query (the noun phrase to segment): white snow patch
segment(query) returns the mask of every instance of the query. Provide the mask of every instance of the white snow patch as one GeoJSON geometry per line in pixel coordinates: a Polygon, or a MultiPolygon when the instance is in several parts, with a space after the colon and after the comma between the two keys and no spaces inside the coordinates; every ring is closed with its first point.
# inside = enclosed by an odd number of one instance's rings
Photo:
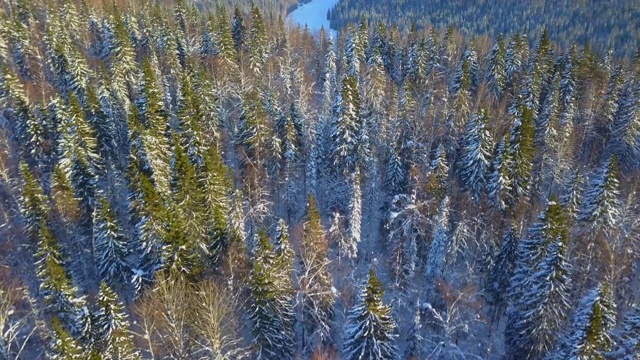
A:
{"type": "MultiPolygon", "coordinates": [[[[330,29],[329,21],[327,18],[327,14],[328,10],[335,6],[339,0],[313,0],[306,4],[300,4],[298,8],[292,12],[287,16],[288,22],[295,26],[300,25],[301,27],[308,26],[312,32],[318,32],[324,26],[325,30],[329,31],[330,29]]],[[[337,32],[334,30],[330,30],[333,34],[334,39],[337,38],[337,32]]]]}

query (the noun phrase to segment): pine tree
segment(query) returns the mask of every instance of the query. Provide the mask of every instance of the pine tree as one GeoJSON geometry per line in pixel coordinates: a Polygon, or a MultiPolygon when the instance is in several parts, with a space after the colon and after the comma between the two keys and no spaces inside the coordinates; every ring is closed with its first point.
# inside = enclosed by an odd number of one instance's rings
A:
{"type": "Polygon", "coordinates": [[[358,245],[361,241],[362,213],[362,197],[360,180],[361,181],[359,169],[357,169],[351,180],[351,191],[348,208],[349,213],[348,224],[348,238],[347,242],[348,246],[348,251],[345,255],[351,260],[357,259],[358,253],[358,245]]]}
{"type": "Polygon", "coordinates": [[[560,346],[558,353],[553,355],[559,359],[569,359],[594,360],[605,359],[614,342],[611,333],[616,324],[616,306],[610,289],[608,285],[600,284],[583,297],[573,318],[573,322],[569,334],[560,346]]]}
{"type": "Polygon", "coordinates": [[[421,312],[419,301],[417,301],[418,305],[418,309],[415,313],[407,338],[407,346],[405,350],[405,354],[404,358],[408,360],[418,360],[422,358],[422,342],[423,338],[421,334],[422,323],[421,312]]]}
{"type": "Polygon", "coordinates": [[[567,245],[558,239],[551,242],[546,250],[546,254],[540,265],[539,270],[531,275],[523,292],[523,296],[518,301],[518,311],[513,322],[513,328],[509,328],[509,333],[514,335],[507,338],[509,359],[539,359],[552,348],[556,340],[557,333],[561,328],[566,318],[570,306],[568,295],[570,281],[568,276],[569,268],[564,255],[567,245]]]}
{"type": "Polygon", "coordinates": [[[389,242],[392,252],[392,271],[394,275],[396,286],[403,288],[408,286],[414,274],[417,260],[418,244],[422,242],[425,235],[424,231],[426,220],[426,216],[424,213],[423,204],[418,203],[415,191],[410,196],[404,195],[397,195],[393,198],[387,221],[386,227],[389,231],[389,242]]]}
{"type": "Polygon", "coordinates": [[[53,360],[76,360],[86,359],[85,355],[81,346],[76,339],[71,336],[68,330],[65,329],[61,322],[57,317],[53,317],[51,327],[53,334],[49,347],[49,351],[47,354],[47,358],[53,360]]]}
{"type": "Polygon", "coordinates": [[[334,310],[335,297],[332,277],[328,267],[330,263],[328,256],[329,245],[315,200],[312,194],[309,194],[306,215],[304,225],[304,235],[301,254],[302,268],[300,279],[301,286],[303,293],[303,314],[305,330],[305,341],[308,345],[307,348],[311,348],[316,345],[330,341],[330,328],[334,310]]]}
{"type": "Polygon", "coordinates": [[[584,197],[577,220],[580,222],[587,222],[596,227],[603,230],[608,231],[614,228],[618,222],[619,212],[619,202],[618,198],[619,194],[618,165],[616,156],[612,155],[605,163],[599,172],[594,177],[584,197]]]}
{"type": "Polygon", "coordinates": [[[156,72],[149,58],[145,58],[142,67],[143,74],[139,89],[140,97],[137,101],[137,107],[141,122],[145,128],[142,135],[143,142],[147,151],[148,162],[153,173],[153,179],[161,194],[167,195],[169,190],[169,143],[166,134],[168,126],[168,115],[165,109],[161,91],[158,86],[156,72]]]}
{"type": "Polygon", "coordinates": [[[539,358],[551,348],[569,307],[567,295],[569,283],[568,273],[569,269],[564,256],[567,247],[568,233],[564,211],[553,195],[537,222],[529,229],[528,234],[519,244],[517,261],[507,294],[510,304],[507,310],[508,323],[505,338],[509,348],[509,358],[519,358],[525,354],[530,354],[528,358],[539,358]]]}
{"type": "Polygon", "coordinates": [[[442,199],[448,191],[449,175],[449,166],[447,160],[447,155],[444,147],[441,142],[436,150],[434,159],[430,162],[428,177],[428,184],[429,193],[433,195],[438,199],[442,199]]]}
{"type": "Polygon", "coordinates": [[[512,159],[511,166],[512,190],[514,199],[523,198],[528,198],[531,185],[531,179],[532,165],[535,154],[534,140],[535,140],[534,112],[525,106],[520,109],[521,113],[520,117],[513,126],[511,133],[511,137],[509,140],[509,152],[512,159]]]}
{"type": "Polygon", "coordinates": [[[266,232],[262,230],[258,237],[259,242],[254,254],[254,264],[250,279],[250,286],[252,300],[250,318],[253,324],[252,333],[254,338],[253,343],[256,359],[292,359],[295,345],[293,330],[293,304],[287,302],[287,297],[282,294],[283,273],[278,273],[280,260],[275,254],[266,232]]]}
{"type": "Polygon", "coordinates": [[[576,171],[569,174],[563,185],[563,189],[559,199],[561,205],[568,211],[572,218],[576,217],[580,209],[582,202],[582,197],[584,181],[581,170],[577,169],[576,171]]]}
{"type": "Polygon", "coordinates": [[[502,34],[499,34],[496,42],[490,51],[487,61],[488,63],[485,79],[493,96],[498,100],[501,99],[506,82],[507,73],[506,64],[506,50],[502,34]]]}
{"type": "Polygon", "coordinates": [[[487,185],[487,189],[488,199],[493,208],[500,211],[504,211],[511,200],[512,179],[509,172],[512,160],[508,151],[509,145],[509,139],[506,137],[502,137],[501,141],[496,146],[494,150],[490,173],[487,185]]]}
{"type": "Polygon", "coordinates": [[[40,240],[36,257],[37,274],[40,281],[40,290],[44,296],[45,304],[45,313],[53,315],[64,329],[75,337],[79,336],[83,328],[80,317],[82,309],[85,303],[84,297],[77,297],[78,289],[72,285],[71,280],[68,276],[64,267],[64,262],[61,251],[53,234],[46,224],[40,224],[40,240]]]}
{"type": "Polygon", "coordinates": [[[518,259],[519,239],[518,229],[513,224],[505,231],[500,248],[488,278],[487,287],[491,301],[495,308],[495,313],[500,315],[504,309],[509,299],[507,297],[507,291],[515,269],[516,263],[518,259]]]}
{"type": "Polygon", "coordinates": [[[491,137],[487,128],[488,118],[486,110],[482,109],[468,121],[468,122],[460,144],[461,154],[459,160],[459,172],[461,184],[465,190],[469,191],[473,200],[478,203],[485,187],[485,183],[488,176],[492,144],[491,137]]]}
{"type": "Polygon", "coordinates": [[[440,206],[439,213],[436,222],[436,226],[430,248],[428,252],[426,266],[426,277],[431,284],[434,284],[437,279],[443,276],[450,250],[451,242],[449,215],[449,197],[445,196],[440,206]]]}
{"type": "Polygon", "coordinates": [[[362,285],[355,305],[349,310],[345,327],[342,355],[345,360],[369,359],[374,360],[392,360],[398,358],[398,349],[395,343],[397,326],[390,313],[392,309],[383,303],[384,290],[373,269],[371,268],[367,283],[362,285]]]}
{"type": "Polygon", "coordinates": [[[250,66],[254,73],[259,76],[262,72],[264,66],[268,55],[268,47],[265,26],[261,11],[258,7],[254,5],[251,10],[251,16],[252,22],[249,37],[249,60],[250,66]]]}
{"type": "Polygon", "coordinates": [[[244,18],[240,9],[237,5],[234,10],[234,14],[232,22],[232,36],[234,43],[235,48],[237,52],[244,50],[246,38],[246,28],[244,24],[244,18]]]}
{"type": "Polygon", "coordinates": [[[331,151],[332,167],[335,173],[342,175],[349,175],[355,171],[357,156],[359,149],[358,135],[361,130],[359,125],[360,109],[360,101],[358,93],[357,82],[355,77],[345,77],[342,82],[342,87],[340,93],[336,98],[333,110],[333,117],[331,133],[331,138],[333,145],[331,151]]]}
{"type": "Polygon", "coordinates": [[[96,255],[96,261],[100,278],[114,287],[122,286],[126,280],[130,277],[131,269],[127,259],[131,250],[124,237],[122,230],[108,201],[104,196],[99,196],[93,218],[94,243],[96,255]]]}
{"type": "Polygon", "coordinates": [[[614,351],[613,354],[620,356],[621,360],[638,360],[640,357],[640,307],[634,304],[624,318],[622,325],[623,325],[620,335],[616,337],[618,345],[614,351]]]}
{"type": "Polygon", "coordinates": [[[216,147],[211,146],[205,159],[205,171],[202,173],[200,182],[203,189],[205,218],[207,219],[207,228],[206,233],[208,238],[207,253],[213,264],[218,264],[224,253],[230,243],[229,220],[230,203],[229,198],[231,195],[231,182],[229,170],[224,164],[219,151],[216,147]]]}
{"type": "Polygon", "coordinates": [[[616,156],[623,170],[628,171],[637,168],[640,164],[638,160],[640,157],[640,127],[640,112],[638,103],[640,98],[640,94],[635,84],[626,83],[619,96],[616,112],[611,123],[610,135],[608,147],[608,151],[616,156]]]}
{"type": "Polygon", "coordinates": [[[47,198],[45,195],[41,186],[30,170],[28,165],[24,161],[20,163],[20,168],[24,182],[22,194],[20,198],[21,212],[25,219],[25,229],[32,238],[36,238],[40,231],[40,225],[47,220],[49,210],[47,198]]]}
{"type": "Polygon", "coordinates": [[[98,294],[98,309],[94,318],[97,341],[97,347],[101,359],[110,360],[129,360],[140,359],[139,355],[135,352],[132,339],[128,331],[129,325],[123,304],[119,301],[116,294],[105,282],[100,283],[100,290],[98,294]]]}

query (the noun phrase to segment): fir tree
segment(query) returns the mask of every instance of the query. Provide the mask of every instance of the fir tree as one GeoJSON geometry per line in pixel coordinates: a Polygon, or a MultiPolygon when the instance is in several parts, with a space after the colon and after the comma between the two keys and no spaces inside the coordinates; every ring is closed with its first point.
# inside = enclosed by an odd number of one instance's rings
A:
{"type": "Polygon", "coordinates": [[[76,339],[71,336],[68,330],[65,329],[60,320],[56,317],[53,317],[51,326],[53,334],[49,347],[49,351],[47,354],[48,359],[57,360],[76,360],[86,359],[85,355],[81,346],[76,339]]]}
{"type": "Polygon", "coordinates": [[[493,96],[499,100],[502,96],[503,91],[506,84],[507,71],[506,66],[506,50],[502,34],[499,34],[496,42],[491,49],[487,60],[488,64],[485,79],[493,96]]]}
{"type": "Polygon", "coordinates": [[[100,290],[98,294],[98,309],[94,318],[97,341],[97,348],[101,359],[110,360],[129,360],[140,359],[139,355],[134,351],[133,342],[128,330],[129,324],[123,305],[118,299],[116,293],[103,281],[100,285],[100,290]]]}
{"type": "Polygon", "coordinates": [[[622,325],[622,329],[619,335],[616,336],[617,344],[615,350],[611,353],[615,356],[619,356],[623,360],[636,360],[640,358],[640,307],[634,304],[624,318],[622,325]]]}
{"type": "Polygon", "coordinates": [[[250,287],[252,300],[250,318],[253,324],[252,333],[254,337],[253,346],[257,359],[292,359],[294,347],[293,322],[293,305],[287,302],[282,293],[282,273],[276,273],[278,266],[277,262],[282,261],[275,254],[266,232],[262,230],[258,237],[259,242],[254,255],[254,264],[250,279],[250,287]]]}
{"type": "Polygon", "coordinates": [[[554,356],[559,359],[579,359],[589,360],[604,359],[614,344],[611,333],[616,324],[616,307],[612,295],[611,290],[608,285],[599,285],[583,297],[573,318],[573,322],[569,334],[560,346],[559,351],[554,356]]]}
{"type": "Polygon", "coordinates": [[[518,310],[513,323],[513,328],[509,328],[509,333],[514,335],[507,337],[508,351],[508,359],[538,359],[551,350],[556,340],[557,333],[561,328],[566,318],[570,306],[568,295],[570,281],[568,276],[569,268],[564,255],[567,246],[559,239],[549,244],[546,254],[540,265],[539,270],[531,275],[517,306],[518,310]]]}
{"type": "Polygon", "coordinates": [[[509,299],[507,297],[507,291],[514,272],[518,256],[519,243],[520,241],[518,231],[513,223],[505,232],[500,248],[488,278],[487,287],[492,304],[494,305],[496,314],[501,314],[505,307],[509,299]]]}
{"type": "Polygon", "coordinates": [[[62,255],[56,240],[50,229],[44,223],[40,225],[40,240],[36,257],[37,274],[40,281],[40,290],[44,296],[45,302],[45,313],[53,315],[65,331],[69,332],[71,336],[78,337],[81,333],[83,328],[80,317],[85,301],[84,297],[77,297],[78,289],[72,285],[71,281],[66,272],[62,255]]]}
{"type": "Polygon", "coordinates": [[[335,297],[332,277],[328,267],[330,263],[328,256],[329,246],[318,209],[313,195],[309,193],[304,229],[304,235],[301,254],[302,269],[300,282],[303,290],[303,314],[305,330],[305,340],[309,347],[330,341],[330,328],[334,310],[335,297]]]}
{"type": "Polygon", "coordinates": [[[451,240],[449,218],[449,197],[446,195],[441,204],[438,216],[436,222],[436,228],[434,232],[432,243],[427,256],[426,271],[426,276],[430,283],[434,284],[437,279],[443,276],[449,253],[451,244],[451,240]]]}
{"type": "Polygon", "coordinates": [[[576,217],[580,209],[582,202],[582,197],[584,181],[581,170],[577,169],[576,171],[571,173],[564,182],[562,192],[559,199],[561,205],[568,211],[572,218],[576,217]]]}
{"type": "Polygon", "coordinates": [[[355,304],[349,311],[345,327],[343,348],[342,353],[344,359],[349,360],[366,359],[377,360],[398,359],[398,349],[395,344],[396,334],[396,324],[390,313],[392,309],[383,303],[384,290],[381,283],[371,268],[367,283],[362,285],[355,304]]]}
{"type": "Polygon", "coordinates": [[[619,202],[618,198],[619,194],[618,165],[615,154],[608,159],[600,170],[594,177],[584,197],[577,220],[581,222],[587,222],[596,227],[607,231],[613,229],[618,222],[619,212],[619,202]]]}
{"type": "Polygon", "coordinates": [[[493,208],[500,211],[504,211],[511,200],[510,196],[512,187],[512,179],[509,172],[511,165],[511,158],[508,150],[509,144],[509,140],[507,137],[503,137],[499,143],[495,146],[493,159],[487,185],[487,189],[488,199],[493,208]]]}
{"type": "Polygon", "coordinates": [[[489,169],[492,143],[491,142],[491,136],[486,128],[488,120],[486,110],[480,110],[477,114],[468,121],[465,131],[463,134],[460,147],[462,153],[459,159],[459,172],[462,185],[465,190],[469,191],[473,200],[478,203],[484,189],[489,169]]]}
{"type": "Polygon", "coordinates": [[[512,159],[511,167],[512,189],[514,199],[519,198],[525,198],[529,196],[531,184],[531,177],[532,165],[535,154],[534,142],[535,136],[534,112],[525,106],[521,108],[521,115],[514,125],[511,132],[511,137],[509,141],[509,152],[512,159]]]}
{"type": "Polygon", "coordinates": [[[336,99],[333,110],[333,117],[331,133],[331,138],[333,145],[331,151],[332,167],[336,173],[344,176],[353,173],[355,169],[357,156],[359,149],[358,135],[360,132],[359,120],[360,114],[360,102],[357,87],[357,82],[355,77],[344,77],[340,94],[336,99]]]}
{"type": "Polygon", "coordinates": [[[232,22],[232,36],[234,43],[235,48],[237,52],[239,52],[244,49],[246,37],[246,28],[244,24],[244,18],[240,9],[237,5],[234,10],[234,14],[232,22]]]}
{"type": "Polygon", "coordinates": [[[250,66],[256,75],[261,75],[268,53],[268,47],[265,27],[262,14],[258,7],[254,5],[251,10],[251,16],[252,22],[249,37],[249,58],[250,66]]]}
{"type": "MultiPolygon", "coordinates": [[[[418,360],[422,358],[422,342],[423,338],[421,334],[422,322],[421,313],[421,309],[419,308],[415,313],[407,338],[407,346],[405,350],[405,354],[404,358],[408,360],[418,360]]],[[[421,306],[418,301],[418,305],[421,306]]]]}
{"type": "Polygon", "coordinates": [[[424,213],[423,204],[418,203],[415,191],[410,196],[404,195],[397,195],[393,198],[387,221],[386,227],[389,231],[389,242],[392,252],[392,271],[395,277],[396,286],[403,288],[408,286],[414,274],[417,260],[418,244],[422,242],[425,235],[424,230],[426,221],[426,217],[424,213]]]}
{"type": "Polygon", "coordinates": [[[94,243],[99,276],[113,287],[122,286],[129,277],[131,272],[130,266],[127,260],[130,250],[123,234],[122,230],[108,201],[104,196],[99,197],[93,217],[94,243]]]}
{"type": "Polygon", "coordinates": [[[38,236],[40,229],[40,225],[46,221],[48,216],[49,210],[46,197],[41,186],[30,170],[28,165],[24,162],[20,162],[20,168],[24,183],[22,194],[20,198],[21,208],[21,212],[25,219],[25,229],[30,236],[34,238],[38,236]]]}
{"type": "Polygon", "coordinates": [[[361,181],[359,169],[357,169],[351,180],[351,193],[348,208],[349,212],[348,225],[348,251],[345,255],[350,259],[353,260],[358,257],[358,245],[361,241],[362,213],[362,204],[361,181]]]}

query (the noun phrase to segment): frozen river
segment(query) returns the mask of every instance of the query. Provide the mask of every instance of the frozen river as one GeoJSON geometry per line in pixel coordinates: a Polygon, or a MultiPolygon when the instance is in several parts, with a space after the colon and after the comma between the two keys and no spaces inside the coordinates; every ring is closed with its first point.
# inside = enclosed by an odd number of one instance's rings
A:
{"type": "MultiPolygon", "coordinates": [[[[302,27],[308,25],[312,32],[316,32],[320,30],[323,25],[327,31],[329,28],[329,21],[327,18],[327,11],[337,4],[339,0],[312,0],[311,2],[299,6],[296,10],[289,14],[287,18],[289,22],[295,26],[299,24],[302,27]]],[[[336,37],[336,32],[332,30],[334,38],[336,37]]]]}

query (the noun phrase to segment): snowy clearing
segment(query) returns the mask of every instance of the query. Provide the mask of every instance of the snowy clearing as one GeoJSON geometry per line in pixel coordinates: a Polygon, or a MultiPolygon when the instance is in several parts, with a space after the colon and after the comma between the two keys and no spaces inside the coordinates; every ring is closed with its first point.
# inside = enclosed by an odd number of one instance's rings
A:
{"type": "MultiPolygon", "coordinates": [[[[313,33],[319,31],[324,26],[328,31],[329,27],[329,21],[327,18],[327,11],[337,4],[339,0],[314,0],[306,4],[301,4],[296,10],[289,14],[287,18],[290,24],[303,26],[307,24],[313,33]]],[[[334,29],[332,32],[335,39],[337,33],[334,29]]]]}

